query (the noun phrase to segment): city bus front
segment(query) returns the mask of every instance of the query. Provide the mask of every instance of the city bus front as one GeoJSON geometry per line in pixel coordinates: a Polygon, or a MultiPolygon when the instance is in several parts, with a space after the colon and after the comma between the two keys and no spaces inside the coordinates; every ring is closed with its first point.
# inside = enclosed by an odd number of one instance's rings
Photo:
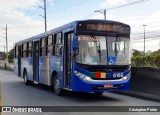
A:
{"type": "Polygon", "coordinates": [[[78,40],[77,41],[77,48],[74,49],[75,52],[74,57],[73,77],[72,88],[74,91],[93,92],[115,91],[118,90],[128,90],[130,85],[130,38],[129,40],[130,27],[122,24],[113,22],[108,24],[108,23],[104,21],[104,23],[97,23],[93,22],[88,24],[87,22],[85,23],[80,23],[76,26],[81,26],[77,30],[77,35],[74,36],[74,41],[78,40]]]}

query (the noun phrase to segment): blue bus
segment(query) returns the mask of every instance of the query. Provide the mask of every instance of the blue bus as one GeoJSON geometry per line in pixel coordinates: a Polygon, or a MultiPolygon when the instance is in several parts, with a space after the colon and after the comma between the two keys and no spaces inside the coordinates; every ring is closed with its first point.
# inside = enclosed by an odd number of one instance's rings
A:
{"type": "Polygon", "coordinates": [[[63,93],[64,89],[66,90],[82,92],[92,92],[99,95],[106,91],[110,91],[129,90],[130,84],[130,63],[130,26],[126,24],[119,22],[107,20],[78,20],[80,21],[75,21],[62,26],[43,33],[15,43],[14,52],[14,73],[24,79],[24,83],[27,85],[33,82],[36,84],[42,84],[47,85],[53,87],[55,94],[60,95],[63,93]]]}

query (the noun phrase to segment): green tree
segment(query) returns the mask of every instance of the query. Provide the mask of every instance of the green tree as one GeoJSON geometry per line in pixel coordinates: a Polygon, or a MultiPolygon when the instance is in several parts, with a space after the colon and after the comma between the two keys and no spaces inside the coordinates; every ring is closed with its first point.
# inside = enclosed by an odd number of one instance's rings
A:
{"type": "Polygon", "coordinates": [[[154,51],[153,53],[149,55],[145,55],[145,56],[140,52],[138,50],[134,50],[134,53],[132,59],[132,67],[160,67],[160,48],[158,51],[154,51]]]}
{"type": "Polygon", "coordinates": [[[14,49],[11,49],[8,53],[8,61],[9,63],[13,63],[14,55],[14,49]]]}
{"type": "Polygon", "coordinates": [[[160,55],[160,49],[156,51],[154,51],[151,55],[153,56],[160,55]]]}
{"type": "Polygon", "coordinates": [[[8,53],[8,59],[13,59],[14,57],[14,49],[11,49],[8,53]]]}
{"type": "Polygon", "coordinates": [[[133,55],[134,57],[138,56],[142,56],[143,54],[139,51],[135,49],[133,49],[133,55]]]}

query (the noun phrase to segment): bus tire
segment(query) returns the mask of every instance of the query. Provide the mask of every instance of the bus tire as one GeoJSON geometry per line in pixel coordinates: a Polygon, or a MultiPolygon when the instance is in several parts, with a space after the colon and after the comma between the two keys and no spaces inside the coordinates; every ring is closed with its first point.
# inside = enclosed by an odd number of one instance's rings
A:
{"type": "Polygon", "coordinates": [[[94,92],[94,95],[99,96],[103,95],[104,92],[94,92]]]}
{"type": "Polygon", "coordinates": [[[28,76],[26,71],[24,71],[24,81],[25,85],[29,85],[30,83],[29,79],[28,81],[28,76]]]}
{"type": "Polygon", "coordinates": [[[55,94],[60,96],[63,95],[63,90],[64,89],[60,88],[59,78],[58,80],[58,75],[55,75],[53,83],[54,82],[53,84],[54,90],[54,92],[55,94]]]}

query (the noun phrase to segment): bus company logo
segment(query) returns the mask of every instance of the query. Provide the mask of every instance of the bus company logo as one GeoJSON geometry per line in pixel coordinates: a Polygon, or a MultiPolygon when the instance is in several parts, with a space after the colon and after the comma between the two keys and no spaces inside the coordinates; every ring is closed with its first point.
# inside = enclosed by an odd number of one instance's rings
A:
{"type": "Polygon", "coordinates": [[[113,78],[122,78],[123,77],[123,73],[114,73],[113,76],[113,78]]]}
{"type": "Polygon", "coordinates": [[[12,107],[2,107],[2,112],[6,113],[13,112],[42,112],[42,108],[34,107],[16,107],[10,106],[12,107]]]}
{"type": "Polygon", "coordinates": [[[11,112],[11,107],[2,107],[2,112],[11,112]]]}

